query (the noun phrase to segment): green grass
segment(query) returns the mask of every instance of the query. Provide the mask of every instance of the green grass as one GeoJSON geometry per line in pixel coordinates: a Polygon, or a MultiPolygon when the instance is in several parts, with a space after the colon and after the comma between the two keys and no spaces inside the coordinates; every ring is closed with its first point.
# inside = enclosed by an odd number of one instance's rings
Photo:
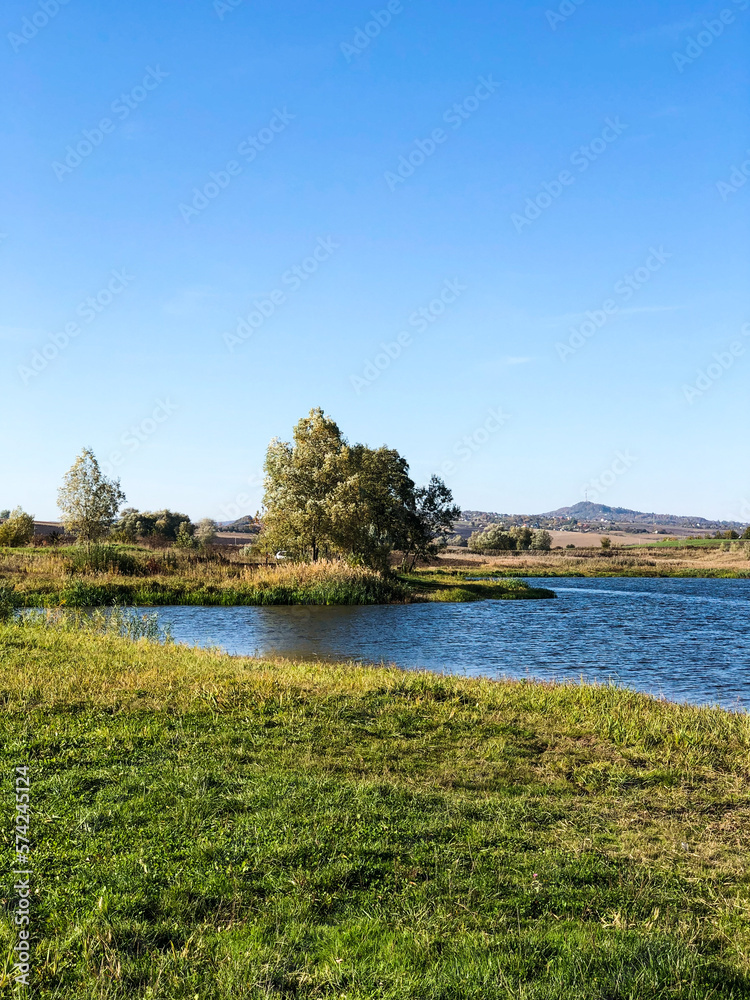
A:
{"type": "MultiPolygon", "coordinates": [[[[749,719],[722,711],[679,707],[616,688],[470,680],[341,664],[270,663],[53,627],[0,625],[0,739],[3,830],[10,831],[12,768],[28,762],[32,771],[34,998],[189,1000],[320,998],[411,1000],[720,1000],[750,996],[749,719]]],[[[2,896],[0,997],[17,996],[8,979],[13,894],[7,879],[2,896]]],[[[2,842],[3,871],[12,866],[8,833],[2,842]]]]}
{"type": "Polygon", "coordinates": [[[344,561],[322,561],[312,564],[286,562],[268,567],[256,565],[238,552],[198,554],[177,549],[154,551],[131,546],[99,545],[88,551],[82,548],[0,550],[0,609],[5,602],[15,607],[86,607],[108,605],[158,606],[175,605],[235,606],[240,605],[366,605],[435,600],[458,601],[555,597],[552,591],[533,589],[517,581],[452,585],[429,574],[398,575],[350,565],[344,561]]]}

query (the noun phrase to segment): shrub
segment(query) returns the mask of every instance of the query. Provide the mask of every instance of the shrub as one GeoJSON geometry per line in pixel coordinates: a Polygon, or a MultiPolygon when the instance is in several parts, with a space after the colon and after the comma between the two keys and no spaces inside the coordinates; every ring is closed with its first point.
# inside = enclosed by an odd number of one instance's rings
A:
{"type": "Polygon", "coordinates": [[[26,513],[18,506],[0,526],[0,545],[11,546],[22,546],[28,544],[34,536],[34,521],[33,516],[26,513]]]}
{"type": "Polygon", "coordinates": [[[601,537],[601,548],[604,550],[609,550],[611,547],[611,538],[607,536],[601,537]]]}
{"type": "Polygon", "coordinates": [[[195,540],[195,527],[190,521],[180,523],[176,533],[175,546],[182,548],[195,548],[197,544],[195,540]]]}
{"type": "Polygon", "coordinates": [[[530,548],[533,536],[531,529],[524,526],[515,526],[509,531],[510,537],[516,542],[514,547],[520,550],[526,550],[530,548]]]}
{"type": "Polygon", "coordinates": [[[15,609],[17,605],[17,598],[14,586],[0,585],[0,622],[7,621],[12,618],[15,609]]]}
{"type": "Polygon", "coordinates": [[[492,525],[480,532],[475,532],[470,536],[468,544],[470,551],[483,553],[497,551],[504,551],[516,549],[516,542],[510,533],[505,532],[501,525],[492,525]]]}
{"type": "Polygon", "coordinates": [[[129,576],[141,574],[143,570],[139,560],[131,553],[124,551],[113,545],[99,544],[94,544],[89,549],[77,548],[72,552],[70,568],[72,572],[84,573],[91,572],[112,572],[129,576]]]}
{"type": "Polygon", "coordinates": [[[551,548],[552,538],[549,532],[545,530],[536,530],[533,534],[531,544],[532,550],[549,552],[551,548]]]}
{"type": "Polygon", "coordinates": [[[212,519],[204,518],[198,524],[195,530],[195,538],[198,544],[203,547],[213,544],[216,538],[217,524],[212,519]]]}
{"type": "Polygon", "coordinates": [[[118,540],[133,542],[140,538],[144,538],[172,542],[177,541],[180,531],[192,534],[193,527],[188,515],[171,511],[167,509],[155,512],[141,512],[134,508],[128,508],[123,510],[115,527],[115,534],[118,540]],[[181,526],[188,525],[187,529],[181,526]]]}

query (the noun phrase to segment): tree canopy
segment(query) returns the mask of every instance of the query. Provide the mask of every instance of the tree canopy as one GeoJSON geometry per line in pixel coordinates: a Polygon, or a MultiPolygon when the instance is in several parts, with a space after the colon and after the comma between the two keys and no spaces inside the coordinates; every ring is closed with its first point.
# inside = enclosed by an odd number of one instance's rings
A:
{"type": "Polygon", "coordinates": [[[58,506],[61,510],[66,531],[76,534],[79,540],[87,542],[96,541],[105,536],[114,521],[120,506],[126,499],[121,489],[119,480],[110,480],[105,477],[93,452],[86,448],[81,453],[64,477],[62,486],[58,491],[58,506]]]}
{"type": "Polygon", "coordinates": [[[469,540],[469,547],[471,551],[482,553],[488,552],[533,550],[540,551],[550,551],[552,538],[546,530],[532,530],[525,526],[513,526],[507,532],[501,524],[493,524],[480,531],[472,533],[469,540]]]}
{"type": "Polygon", "coordinates": [[[440,538],[450,531],[461,510],[452,503],[451,490],[435,475],[426,487],[417,488],[409,473],[408,463],[396,450],[385,447],[373,449],[361,444],[349,445],[335,422],[320,409],[314,409],[294,427],[292,443],[274,439],[267,450],[266,465],[264,532],[273,546],[317,560],[320,555],[342,554],[366,565],[386,569],[393,550],[402,552],[405,563],[430,554],[440,538]]]}
{"type": "Polygon", "coordinates": [[[166,542],[175,542],[179,537],[184,538],[186,532],[191,538],[195,529],[188,515],[166,509],[154,512],[140,511],[134,508],[127,508],[122,511],[115,527],[118,536],[129,541],[135,541],[140,538],[154,538],[166,542]]]}

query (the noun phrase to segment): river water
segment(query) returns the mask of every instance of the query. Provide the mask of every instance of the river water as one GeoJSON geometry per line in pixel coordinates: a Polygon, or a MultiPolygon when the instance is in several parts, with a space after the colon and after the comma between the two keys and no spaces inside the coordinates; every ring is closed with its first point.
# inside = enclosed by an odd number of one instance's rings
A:
{"type": "Polygon", "coordinates": [[[158,609],[160,620],[171,624],[175,641],[202,646],[218,646],[233,654],[280,654],[285,656],[395,664],[453,674],[613,681],[670,700],[747,710],[750,706],[750,579],[728,580],[625,578],[528,579],[529,583],[554,589],[558,600],[339,607],[171,607],[158,609]]]}

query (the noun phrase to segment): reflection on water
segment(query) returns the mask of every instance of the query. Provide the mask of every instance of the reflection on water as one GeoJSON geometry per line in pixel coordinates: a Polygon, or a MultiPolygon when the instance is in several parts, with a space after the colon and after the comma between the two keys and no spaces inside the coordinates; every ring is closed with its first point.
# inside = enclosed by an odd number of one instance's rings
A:
{"type": "Polygon", "coordinates": [[[750,580],[642,579],[567,579],[527,581],[556,590],[557,601],[486,601],[470,604],[430,604],[359,607],[174,607],[158,609],[161,620],[171,622],[176,641],[205,646],[219,646],[233,654],[269,654],[394,663],[401,666],[470,675],[558,678],[614,679],[628,686],[675,700],[745,709],[750,703],[750,580]]]}

